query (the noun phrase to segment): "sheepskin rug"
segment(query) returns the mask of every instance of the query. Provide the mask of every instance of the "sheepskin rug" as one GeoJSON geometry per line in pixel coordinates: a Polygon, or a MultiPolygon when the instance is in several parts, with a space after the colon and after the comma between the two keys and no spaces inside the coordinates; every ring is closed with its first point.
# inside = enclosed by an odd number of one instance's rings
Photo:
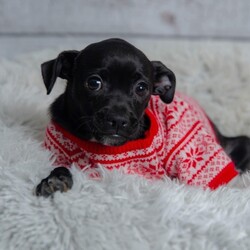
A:
{"type": "MultiPolygon", "coordinates": [[[[97,250],[106,249],[110,250],[127,249],[145,250],[176,249],[218,250],[227,249],[250,249],[250,188],[241,189],[222,187],[215,191],[204,191],[198,188],[184,186],[167,178],[162,181],[151,181],[135,176],[124,175],[119,172],[108,172],[100,168],[103,177],[101,181],[89,180],[85,173],[72,166],[74,185],[71,191],[64,193],[56,193],[53,199],[36,198],[32,193],[34,188],[51,170],[50,154],[41,148],[45,128],[48,121],[47,109],[49,105],[63,90],[65,82],[58,80],[51,95],[47,96],[40,74],[40,63],[53,58],[63,49],[79,49],[87,44],[56,48],[26,55],[10,60],[0,59],[0,250],[12,249],[37,250],[43,249],[64,250],[82,249],[97,250]]],[[[152,60],[161,60],[177,74],[178,89],[196,98],[202,105],[224,134],[231,135],[246,134],[250,135],[250,44],[244,43],[159,41],[149,40],[145,41],[135,40],[135,44],[152,60]]]]}

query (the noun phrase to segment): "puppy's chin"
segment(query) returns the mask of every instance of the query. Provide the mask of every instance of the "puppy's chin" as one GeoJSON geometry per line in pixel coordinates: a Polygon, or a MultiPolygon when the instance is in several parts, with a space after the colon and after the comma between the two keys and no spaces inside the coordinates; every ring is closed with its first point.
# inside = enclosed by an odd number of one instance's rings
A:
{"type": "Polygon", "coordinates": [[[120,146],[124,144],[129,140],[125,138],[125,137],[117,135],[110,135],[108,136],[106,135],[101,137],[97,139],[96,140],[96,141],[106,146],[120,146]]]}

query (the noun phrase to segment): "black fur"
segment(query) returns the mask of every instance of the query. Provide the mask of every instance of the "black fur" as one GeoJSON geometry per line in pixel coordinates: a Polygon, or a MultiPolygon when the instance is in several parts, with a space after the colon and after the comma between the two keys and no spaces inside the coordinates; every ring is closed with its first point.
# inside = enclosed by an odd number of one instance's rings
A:
{"type": "MultiPolygon", "coordinates": [[[[143,137],[150,124],[144,115],[144,111],[147,106],[151,95],[159,95],[162,100],[166,103],[171,103],[174,97],[176,80],[174,73],[159,61],[149,61],[147,57],[139,50],[132,45],[125,41],[120,39],[109,39],[97,43],[91,44],[81,51],[65,51],[59,54],[57,58],[42,64],[42,74],[48,95],[51,91],[58,77],[68,80],[65,92],[57,98],[50,108],[51,118],[63,127],[78,137],[89,140],[94,140],[102,144],[116,146],[124,144],[125,142],[143,137]]],[[[219,133],[218,129],[214,126],[219,141],[226,151],[231,157],[240,171],[244,171],[249,168],[250,142],[249,137],[241,137],[231,138],[225,137],[219,133]]],[[[50,189],[52,194],[55,190],[40,184],[37,189],[37,194],[43,195],[47,196],[50,189]],[[44,188],[46,192],[40,190],[44,188]]],[[[65,173],[67,183],[72,183],[72,178],[68,170],[65,173]]],[[[56,168],[48,178],[58,176],[56,168]]],[[[42,183],[48,183],[43,180],[42,183]]]]}

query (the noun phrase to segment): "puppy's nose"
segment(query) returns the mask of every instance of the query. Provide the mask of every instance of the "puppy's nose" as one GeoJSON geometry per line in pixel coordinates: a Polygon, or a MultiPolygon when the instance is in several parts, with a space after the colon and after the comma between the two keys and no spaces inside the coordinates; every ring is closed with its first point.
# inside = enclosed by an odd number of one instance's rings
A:
{"type": "Polygon", "coordinates": [[[111,116],[113,117],[108,117],[107,120],[107,125],[109,125],[109,127],[117,130],[121,128],[127,128],[129,124],[129,122],[124,117],[116,116],[111,116]]]}

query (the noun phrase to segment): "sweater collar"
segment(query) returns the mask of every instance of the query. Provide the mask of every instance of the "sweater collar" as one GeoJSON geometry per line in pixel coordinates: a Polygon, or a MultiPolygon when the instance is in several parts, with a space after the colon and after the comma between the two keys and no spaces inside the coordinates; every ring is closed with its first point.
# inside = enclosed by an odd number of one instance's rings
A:
{"type": "Polygon", "coordinates": [[[126,143],[120,146],[109,146],[103,145],[99,143],[81,139],[75,136],[71,133],[66,130],[57,123],[53,122],[57,130],[61,132],[65,137],[69,139],[75,143],[83,150],[91,153],[98,154],[117,154],[140,149],[145,149],[149,147],[152,143],[154,137],[157,133],[159,128],[156,117],[155,116],[152,112],[152,111],[147,108],[145,112],[150,121],[150,126],[149,130],[145,133],[145,137],[137,140],[129,141],[126,143]]]}

